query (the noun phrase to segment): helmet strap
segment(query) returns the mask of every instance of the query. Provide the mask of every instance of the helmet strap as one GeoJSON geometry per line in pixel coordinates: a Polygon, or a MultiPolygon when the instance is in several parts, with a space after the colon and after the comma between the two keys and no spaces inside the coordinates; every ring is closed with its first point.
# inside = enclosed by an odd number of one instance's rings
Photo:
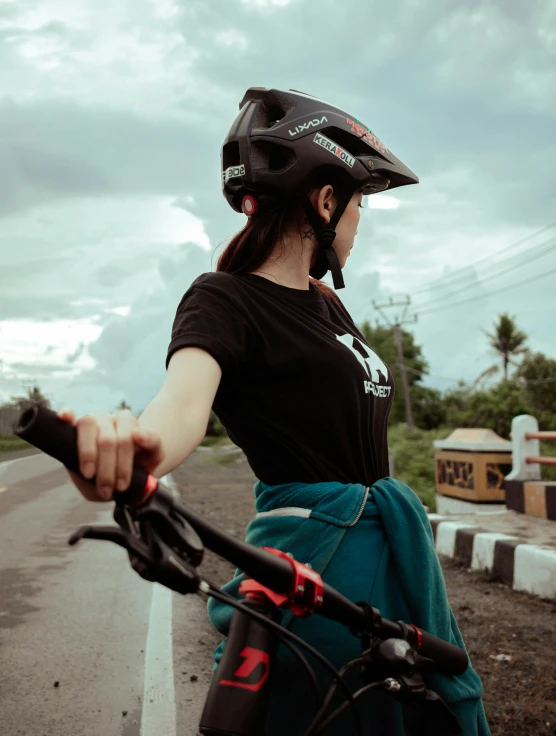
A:
{"type": "Polygon", "coordinates": [[[329,223],[324,227],[308,196],[302,200],[302,205],[309,222],[315,232],[319,248],[315,265],[310,270],[310,276],[316,279],[320,279],[330,270],[332,275],[334,288],[339,289],[346,287],[337,255],[332,245],[336,235],[335,228],[353,196],[355,189],[350,189],[338,198],[338,203],[329,223]]]}

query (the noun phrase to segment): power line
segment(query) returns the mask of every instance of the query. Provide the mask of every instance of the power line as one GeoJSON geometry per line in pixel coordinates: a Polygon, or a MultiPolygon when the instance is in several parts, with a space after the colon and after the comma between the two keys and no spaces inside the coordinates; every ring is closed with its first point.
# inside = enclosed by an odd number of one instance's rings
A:
{"type": "Polygon", "coordinates": [[[490,280],[495,279],[511,271],[546,255],[556,250],[556,239],[552,239],[540,244],[537,249],[517,256],[513,256],[509,261],[518,259],[516,262],[499,272],[487,276],[469,285],[464,285],[462,288],[451,291],[449,295],[443,295],[439,296],[416,306],[420,308],[439,301],[451,297],[455,294],[467,291],[474,288],[482,286],[486,282],[490,280]]]}
{"type": "MultiPolygon", "coordinates": [[[[514,261],[513,265],[500,272],[489,275],[475,282],[443,296],[437,296],[418,305],[419,309],[442,299],[450,298],[456,293],[480,286],[486,281],[496,278],[530,261],[554,251],[552,245],[556,240],[550,239],[537,245],[532,250],[516,254],[507,258],[501,259],[486,267],[486,271],[501,265],[506,262],[510,263],[514,261]],[[542,251],[538,249],[543,249],[546,245],[550,246],[542,251]]],[[[428,282],[432,285],[440,281],[439,287],[449,288],[452,281],[460,279],[458,285],[461,285],[461,278],[465,281],[474,278],[476,274],[468,274],[462,277],[459,274],[476,265],[489,259],[511,250],[556,225],[556,220],[538,231],[517,241],[509,246],[493,254],[488,255],[476,262],[451,273],[446,277],[428,282]]],[[[368,305],[362,305],[355,320],[361,320],[363,315],[366,311],[368,305]]],[[[431,286],[425,286],[413,292],[413,296],[431,290],[431,286]]],[[[511,285],[503,288],[512,288],[511,285]]],[[[452,306],[449,302],[446,306],[452,306]]]]}
{"type": "MultiPolygon", "coordinates": [[[[404,368],[411,373],[439,380],[443,380],[459,382],[464,379],[458,378],[459,379],[454,378],[442,377],[431,374],[411,368],[407,366],[404,368]]],[[[536,379],[531,379],[529,380],[521,377],[520,376],[518,380],[528,385],[531,384],[537,384],[552,383],[556,382],[556,378],[536,379]]],[[[395,365],[399,367],[397,363],[395,365]]]]}
{"type": "Polygon", "coordinates": [[[424,310],[419,312],[421,315],[428,314],[438,311],[465,304],[485,298],[508,290],[509,289],[513,289],[531,282],[539,280],[549,275],[556,273],[556,269],[551,269],[553,270],[544,273],[538,274],[531,278],[512,284],[506,286],[499,289],[482,294],[454,303],[450,303],[424,310]]]}
{"type": "Polygon", "coordinates": [[[446,285],[452,281],[462,277],[459,275],[476,265],[507,252],[508,252],[555,226],[556,226],[556,220],[537,231],[494,253],[489,254],[471,264],[460,268],[444,277],[440,277],[424,284],[421,288],[413,292],[412,296],[429,291],[436,285],[446,285]]]}
{"type": "MultiPolygon", "coordinates": [[[[460,378],[458,379],[454,378],[442,377],[431,374],[411,368],[408,366],[406,366],[406,370],[414,374],[427,377],[432,378],[439,380],[454,381],[458,381],[463,380],[460,378]]],[[[399,364],[394,364],[398,367],[399,367],[399,364]]]]}

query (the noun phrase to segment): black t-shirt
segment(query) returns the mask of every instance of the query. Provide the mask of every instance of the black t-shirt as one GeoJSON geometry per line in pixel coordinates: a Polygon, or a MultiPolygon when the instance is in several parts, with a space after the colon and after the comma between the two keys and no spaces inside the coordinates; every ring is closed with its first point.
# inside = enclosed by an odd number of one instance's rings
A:
{"type": "Polygon", "coordinates": [[[188,346],[200,347],[212,355],[222,368],[222,377],[213,407],[233,442],[242,448],[257,478],[268,484],[333,481],[354,482],[371,485],[378,479],[388,475],[387,421],[394,394],[393,377],[384,362],[371,350],[344,307],[325,296],[311,283],[309,290],[291,289],[254,274],[235,275],[223,272],[210,272],[198,277],[183,297],[177,309],[165,367],[175,351],[188,346]]]}

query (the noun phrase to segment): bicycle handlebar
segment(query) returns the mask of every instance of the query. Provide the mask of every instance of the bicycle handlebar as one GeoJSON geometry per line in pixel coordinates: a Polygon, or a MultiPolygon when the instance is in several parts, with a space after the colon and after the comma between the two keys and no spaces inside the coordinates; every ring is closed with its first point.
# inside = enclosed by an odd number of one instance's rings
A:
{"type": "MultiPolygon", "coordinates": [[[[160,481],[142,469],[135,466],[128,490],[115,492],[114,501],[119,506],[137,507],[146,502],[153,494],[168,507],[191,524],[207,548],[230,562],[250,577],[278,593],[289,594],[293,577],[292,566],[285,560],[233,537],[219,529],[194,511],[176,501],[160,481]]],[[[15,434],[57,460],[84,479],[93,484],[95,479],[85,479],[80,471],[77,447],[77,431],[75,427],[59,419],[54,411],[36,404],[21,415],[14,428],[15,434]]],[[[460,675],[468,668],[468,656],[464,650],[420,629],[409,628],[407,624],[381,619],[373,622],[373,633],[380,638],[404,638],[424,656],[434,660],[439,670],[447,674],[460,675]]],[[[346,598],[334,588],[324,583],[323,601],[317,613],[358,631],[365,631],[369,623],[365,609],[346,598]]]]}

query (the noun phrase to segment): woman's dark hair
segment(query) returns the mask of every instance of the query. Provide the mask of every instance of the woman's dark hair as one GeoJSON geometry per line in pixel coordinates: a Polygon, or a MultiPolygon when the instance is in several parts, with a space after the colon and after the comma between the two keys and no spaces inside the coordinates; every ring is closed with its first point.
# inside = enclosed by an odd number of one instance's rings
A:
{"type": "MultiPolygon", "coordinates": [[[[232,238],[219,258],[216,270],[237,274],[255,271],[267,260],[279,242],[282,234],[289,225],[300,215],[300,200],[287,200],[279,206],[250,218],[242,229],[232,238]]],[[[322,187],[328,184],[333,186],[335,194],[339,194],[347,187],[347,182],[330,172],[322,172],[314,178],[309,190],[322,187]]],[[[337,302],[337,297],[334,291],[322,281],[313,278],[311,282],[324,295],[337,302]]]]}

